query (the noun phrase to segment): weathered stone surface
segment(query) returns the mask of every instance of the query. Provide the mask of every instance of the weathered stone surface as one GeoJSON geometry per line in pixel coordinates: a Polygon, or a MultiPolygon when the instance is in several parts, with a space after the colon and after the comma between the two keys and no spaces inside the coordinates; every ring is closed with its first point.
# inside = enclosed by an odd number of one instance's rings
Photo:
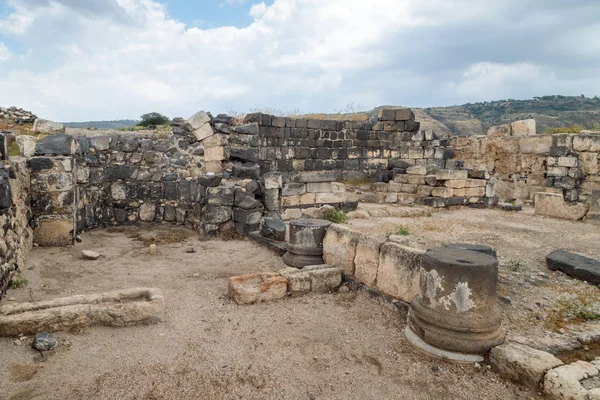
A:
{"type": "Polygon", "coordinates": [[[237,134],[253,135],[258,135],[259,133],[259,124],[255,122],[253,123],[236,126],[234,129],[237,134]]]}
{"type": "Polygon", "coordinates": [[[266,217],[261,220],[260,232],[261,236],[275,241],[282,242],[286,241],[286,233],[287,229],[285,223],[281,219],[277,218],[266,217]]]}
{"type": "Polygon", "coordinates": [[[531,136],[536,135],[536,121],[533,119],[524,120],[516,121],[510,124],[511,130],[511,136],[531,136]]]}
{"type": "Polygon", "coordinates": [[[261,202],[255,199],[254,197],[249,195],[245,195],[241,201],[236,201],[235,203],[236,207],[238,207],[245,210],[254,210],[258,209],[262,210],[263,206],[261,202]]]}
{"type": "Polygon", "coordinates": [[[73,229],[73,222],[65,219],[57,219],[53,220],[43,220],[39,221],[39,225],[34,232],[34,242],[41,246],[64,246],[72,244],[72,237],[71,232],[73,229]]]}
{"type": "Polygon", "coordinates": [[[425,251],[398,244],[399,243],[389,242],[382,245],[380,255],[376,285],[378,289],[387,294],[409,303],[418,294],[421,263],[421,259],[425,251]]]}
{"type": "Polygon", "coordinates": [[[208,200],[208,204],[222,206],[233,206],[234,202],[234,189],[229,187],[212,187],[207,189],[208,200]]]}
{"type": "Polygon", "coordinates": [[[215,187],[219,186],[222,180],[222,177],[217,175],[205,175],[197,178],[199,184],[206,187],[215,187]]]}
{"type": "Polygon", "coordinates": [[[271,172],[264,174],[262,178],[265,189],[269,190],[270,189],[278,189],[282,188],[283,184],[282,179],[282,173],[280,172],[271,172]]]}
{"type": "Polygon", "coordinates": [[[600,391],[597,386],[593,389],[586,389],[581,382],[590,378],[599,376],[599,372],[596,365],[583,361],[577,361],[568,365],[561,366],[551,370],[546,375],[544,381],[544,392],[549,398],[557,400],[581,400],[596,399],[600,398],[600,391]]]}
{"type": "Polygon", "coordinates": [[[281,194],[283,196],[288,196],[301,195],[306,193],[306,184],[302,183],[287,183],[283,185],[283,186],[281,194]]]}
{"type": "Polygon", "coordinates": [[[290,222],[289,227],[289,242],[287,248],[287,252],[283,258],[285,264],[292,267],[301,268],[310,265],[321,264],[323,261],[323,244],[326,233],[331,224],[329,221],[316,219],[305,220],[301,219],[290,222]]]}
{"type": "Polygon", "coordinates": [[[41,352],[50,351],[57,347],[58,341],[54,338],[47,332],[36,333],[32,343],[32,348],[41,352]]]}
{"type": "Polygon", "coordinates": [[[39,118],[35,120],[33,128],[36,133],[42,133],[50,135],[59,134],[64,134],[66,130],[65,126],[59,123],[39,118]]]}
{"type": "Polygon", "coordinates": [[[524,154],[549,154],[551,148],[553,143],[551,135],[541,135],[539,136],[524,137],[519,139],[520,152],[524,154]]]}
{"type": "Polygon", "coordinates": [[[148,324],[164,321],[164,299],[160,289],[135,288],[101,294],[81,295],[29,303],[23,303],[12,306],[6,305],[0,307],[0,336],[16,336],[20,334],[35,334],[41,331],[53,332],[93,326],[104,326],[121,327],[139,324],[148,324]]]}
{"type": "Polygon", "coordinates": [[[277,272],[288,280],[288,291],[293,295],[305,294],[311,291],[311,275],[307,272],[302,271],[292,267],[289,267],[277,272]]]}
{"type": "Polygon", "coordinates": [[[26,135],[18,135],[15,139],[19,147],[21,156],[26,157],[32,157],[35,153],[35,149],[37,144],[37,140],[34,137],[26,135]]]}
{"type": "Polygon", "coordinates": [[[81,254],[84,259],[92,260],[96,260],[100,258],[100,253],[95,251],[89,250],[82,250],[81,254]]]}
{"type": "Polygon", "coordinates": [[[383,234],[377,234],[375,235],[361,235],[356,247],[356,253],[354,261],[355,267],[355,272],[354,274],[357,280],[360,281],[369,286],[375,286],[377,280],[377,276],[379,264],[381,246],[389,239],[383,234]]]}
{"type": "Polygon", "coordinates": [[[74,153],[75,149],[75,143],[70,135],[60,134],[54,135],[48,136],[38,141],[37,142],[35,151],[35,155],[46,155],[51,156],[70,155],[74,153]]]}
{"type": "Polygon", "coordinates": [[[582,343],[573,337],[568,335],[549,332],[545,332],[543,336],[511,336],[509,341],[534,348],[534,349],[549,353],[553,355],[567,354],[583,347],[582,343]]]}
{"type": "Polygon", "coordinates": [[[193,130],[199,129],[200,128],[206,124],[210,123],[210,116],[204,111],[200,111],[192,115],[188,120],[188,122],[192,129],[193,130]]]}
{"type": "Polygon", "coordinates": [[[311,291],[321,293],[325,293],[333,291],[341,284],[343,271],[343,268],[333,268],[327,264],[325,267],[319,266],[321,268],[312,269],[308,266],[303,268],[302,271],[308,271],[311,281],[311,291]]]}
{"type": "Polygon", "coordinates": [[[140,221],[149,222],[151,222],[155,220],[156,216],[156,205],[153,203],[145,203],[140,206],[139,217],[140,221]]]}
{"type": "Polygon", "coordinates": [[[207,138],[208,138],[214,134],[214,133],[213,129],[209,123],[207,123],[196,129],[192,132],[197,141],[202,141],[207,138]]]}
{"type": "Polygon", "coordinates": [[[550,270],[559,270],[572,277],[586,281],[595,284],[600,284],[600,261],[596,260],[577,254],[562,250],[556,250],[546,256],[546,262],[550,270]]]}
{"type": "Polygon", "coordinates": [[[286,296],[288,282],[286,278],[276,273],[261,273],[257,274],[253,274],[237,276],[228,278],[228,295],[238,304],[250,304],[260,302],[270,301],[280,299],[286,296]]]}
{"type": "Polygon", "coordinates": [[[558,366],[563,365],[562,361],[549,353],[534,349],[528,346],[516,343],[509,342],[493,348],[490,353],[490,361],[492,368],[496,371],[503,377],[523,384],[534,390],[538,390],[546,372],[558,366]]]}
{"type": "Polygon", "coordinates": [[[438,180],[463,180],[468,179],[468,171],[466,170],[450,170],[446,169],[446,170],[442,169],[435,172],[435,178],[438,180]]]}
{"type": "Polygon", "coordinates": [[[338,224],[332,224],[329,228],[323,242],[323,258],[326,263],[332,266],[342,268],[346,274],[353,275],[355,271],[355,267],[354,260],[356,256],[356,247],[362,235],[358,232],[353,230],[349,227],[338,224]]]}
{"type": "Polygon", "coordinates": [[[581,220],[586,214],[588,210],[588,205],[580,203],[574,204],[567,204],[564,200],[563,196],[559,194],[539,192],[535,194],[535,213],[538,215],[548,216],[550,217],[571,220],[581,220]]]}
{"type": "Polygon", "coordinates": [[[231,220],[233,211],[231,207],[211,205],[206,205],[202,210],[203,219],[206,223],[213,224],[221,224],[231,220]]]}

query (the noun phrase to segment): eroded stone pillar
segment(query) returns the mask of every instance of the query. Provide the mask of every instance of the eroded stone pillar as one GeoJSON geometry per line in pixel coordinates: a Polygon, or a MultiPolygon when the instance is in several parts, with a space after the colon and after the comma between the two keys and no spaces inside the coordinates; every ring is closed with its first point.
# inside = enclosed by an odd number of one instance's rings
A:
{"type": "Polygon", "coordinates": [[[408,318],[407,337],[418,348],[434,355],[461,361],[476,361],[480,359],[479,355],[504,342],[504,333],[501,327],[501,312],[497,295],[498,262],[494,257],[473,251],[450,248],[434,248],[426,252],[422,259],[419,293],[412,302],[408,318]]]}
{"type": "Polygon", "coordinates": [[[331,222],[326,220],[312,219],[298,220],[290,222],[289,229],[290,238],[287,248],[287,252],[283,258],[285,264],[292,267],[301,268],[308,265],[316,265],[323,264],[323,240],[331,222]]]}

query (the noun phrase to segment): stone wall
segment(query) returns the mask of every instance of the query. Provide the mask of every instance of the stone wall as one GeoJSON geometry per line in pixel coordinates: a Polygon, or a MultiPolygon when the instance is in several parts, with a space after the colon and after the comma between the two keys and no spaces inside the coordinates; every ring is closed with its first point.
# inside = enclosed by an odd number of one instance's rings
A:
{"type": "Polygon", "coordinates": [[[0,301],[4,296],[17,270],[24,265],[24,259],[32,245],[32,230],[30,226],[31,212],[29,205],[29,173],[25,161],[21,159],[13,159],[10,164],[0,164],[0,228],[2,235],[0,242],[0,301]]]}
{"type": "Polygon", "coordinates": [[[567,134],[535,135],[535,129],[519,130],[511,129],[511,125],[523,123],[519,121],[513,124],[490,128],[487,136],[479,136],[467,138],[455,138],[452,142],[457,157],[463,160],[466,167],[488,171],[497,182],[497,191],[500,198],[533,199],[537,192],[549,192],[562,194],[566,202],[589,202],[593,189],[600,189],[600,134],[567,134]]]}

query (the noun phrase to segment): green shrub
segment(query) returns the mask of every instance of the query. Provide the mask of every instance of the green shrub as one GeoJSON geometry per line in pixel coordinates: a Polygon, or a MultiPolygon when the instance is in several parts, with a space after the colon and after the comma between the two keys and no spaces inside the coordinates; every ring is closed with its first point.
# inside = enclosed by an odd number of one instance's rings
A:
{"type": "Polygon", "coordinates": [[[28,280],[23,278],[16,278],[12,280],[9,287],[13,289],[17,289],[25,287],[28,285],[28,280]]]}
{"type": "Polygon", "coordinates": [[[585,127],[581,125],[571,125],[573,126],[562,127],[550,128],[546,129],[545,134],[551,134],[570,133],[580,133],[583,129],[584,131],[585,127]]]}
{"type": "Polygon", "coordinates": [[[510,260],[506,265],[508,269],[514,272],[517,272],[523,269],[524,269],[525,265],[521,260],[510,260]]]}
{"type": "Polygon", "coordinates": [[[340,210],[332,209],[331,209],[327,211],[324,218],[334,223],[340,224],[341,223],[347,223],[349,219],[346,213],[340,210]]]}
{"type": "Polygon", "coordinates": [[[391,233],[394,235],[398,235],[405,236],[409,235],[409,230],[408,226],[402,225],[401,225],[393,232],[391,233]]]}
{"type": "Polygon", "coordinates": [[[152,112],[150,113],[144,114],[140,117],[141,121],[137,125],[145,127],[163,125],[169,124],[170,120],[167,116],[161,114],[156,112],[152,112]]]}

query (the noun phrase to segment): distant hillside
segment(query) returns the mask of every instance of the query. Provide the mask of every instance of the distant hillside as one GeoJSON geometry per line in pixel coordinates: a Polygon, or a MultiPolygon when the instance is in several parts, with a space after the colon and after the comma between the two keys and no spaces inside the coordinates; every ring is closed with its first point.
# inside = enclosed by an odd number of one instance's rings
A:
{"type": "Polygon", "coordinates": [[[116,129],[132,127],[138,124],[140,120],[131,120],[100,121],[76,122],[71,122],[63,123],[66,127],[84,129],[88,128],[103,129],[116,129]]]}
{"type": "MultiPolygon", "coordinates": [[[[597,95],[592,98],[578,96],[565,96],[556,95],[550,96],[536,97],[530,100],[505,100],[477,103],[468,103],[464,105],[445,107],[435,107],[422,109],[422,121],[426,121],[430,118],[440,122],[446,126],[452,134],[460,136],[485,135],[489,127],[524,119],[532,118],[536,120],[538,133],[542,133],[549,128],[579,125],[589,128],[597,128],[600,124],[600,100],[597,95]]],[[[419,113],[415,112],[419,121],[419,113]]]]}

